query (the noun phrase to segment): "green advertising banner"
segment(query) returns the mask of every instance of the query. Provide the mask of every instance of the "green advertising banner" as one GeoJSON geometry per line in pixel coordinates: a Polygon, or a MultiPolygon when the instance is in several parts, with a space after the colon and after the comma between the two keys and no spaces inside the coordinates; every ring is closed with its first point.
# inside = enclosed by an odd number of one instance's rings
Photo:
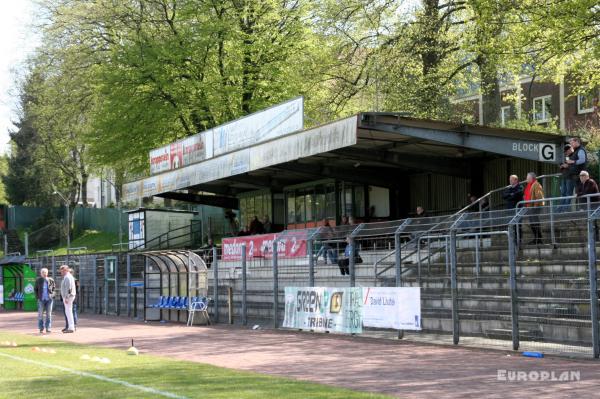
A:
{"type": "Polygon", "coordinates": [[[347,333],[362,333],[362,289],[358,287],[333,288],[325,287],[285,287],[285,315],[283,327],[319,331],[327,331],[347,333]]]}

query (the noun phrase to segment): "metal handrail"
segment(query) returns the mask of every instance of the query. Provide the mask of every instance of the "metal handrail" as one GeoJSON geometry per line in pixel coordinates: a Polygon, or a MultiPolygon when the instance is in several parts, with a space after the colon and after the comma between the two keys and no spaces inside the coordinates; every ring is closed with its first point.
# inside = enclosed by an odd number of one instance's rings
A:
{"type": "MultiPolygon", "coordinates": [[[[145,250],[153,248],[153,244],[158,241],[158,248],[160,249],[164,241],[168,243],[171,240],[183,237],[190,235],[189,232],[190,228],[193,228],[194,225],[198,225],[202,227],[202,220],[192,220],[189,225],[184,226],[174,229],[168,231],[144,243],[137,245],[129,250],[134,251],[141,249],[145,249],[145,250]],[[186,230],[186,234],[182,234],[177,236],[169,236],[176,232],[180,230],[186,230]]],[[[198,232],[196,229],[195,231],[192,232],[198,232]]],[[[202,231],[200,228],[200,232],[202,231]]],[[[191,236],[190,239],[191,242],[191,236]]]]}
{"type": "MultiPolygon", "coordinates": [[[[481,207],[483,200],[488,198],[495,193],[505,190],[508,186],[504,186],[490,191],[472,203],[462,208],[456,212],[450,215],[443,220],[439,222],[426,231],[421,234],[416,235],[415,237],[404,244],[401,248],[407,247],[411,243],[420,236],[424,234],[427,234],[433,231],[441,225],[445,223],[449,220],[467,211],[472,208],[475,204],[478,204],[480,213],[482,211],[481,207]]],[[[376,270],[379,263],[383,260],[395,254],[396,250],[395,248],[383,257],[377,260],[374,265],[376,270]]],[[[539,180],[552,177],[558,177],[562,176],[561,172],[556,174],[551,174],[538,176],[537,179],[539,180]]],[[[519,182],[519,184],[524,184],[527,180],[523,180],[525,181],[519,182]]]]}

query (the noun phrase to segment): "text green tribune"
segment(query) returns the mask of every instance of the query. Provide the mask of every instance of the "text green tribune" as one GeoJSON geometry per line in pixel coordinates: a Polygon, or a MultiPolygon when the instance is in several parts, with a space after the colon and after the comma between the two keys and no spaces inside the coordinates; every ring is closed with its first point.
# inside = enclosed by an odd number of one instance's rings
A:
{"type": "Polygon", "coordinates": [[[361,287],[345,288],[311,287],[285,287],[285,315],[283,327],[319,331],[331,331],[347,333],[362,333],[362,291],[361,287]]]}

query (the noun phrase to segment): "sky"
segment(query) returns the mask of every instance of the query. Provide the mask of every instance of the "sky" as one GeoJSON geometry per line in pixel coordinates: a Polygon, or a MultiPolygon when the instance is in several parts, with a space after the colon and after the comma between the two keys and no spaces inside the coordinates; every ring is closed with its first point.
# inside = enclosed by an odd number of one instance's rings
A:
{"type": "Polygon", "coordinates": [[[32,0],[1,0],[0,25],[0,154],[4,154],[9,148],[9,130],[15,127],[12,123],[16,118],[18,76],[23,73],[25,60],[35,49],[39,42],[39,37],[32,28],[35,6],[32,0]]]}

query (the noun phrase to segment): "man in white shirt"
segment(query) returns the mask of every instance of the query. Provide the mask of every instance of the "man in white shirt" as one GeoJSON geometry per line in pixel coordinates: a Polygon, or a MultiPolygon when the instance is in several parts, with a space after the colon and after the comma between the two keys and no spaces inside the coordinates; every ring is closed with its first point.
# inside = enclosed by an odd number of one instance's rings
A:
{"type": "Polygon", "coordinates": [[[60,267],[60,271],[63,278],[61,285],[61,294],[65,311],[65,314],[67,318],[68,325],[66,329],[62,330],[63,333],[73,333],[75,328],[74,324],[73,309],[73,303],[75,299],[76,295],[76,291],[75,280],[71,273],[68,265],[63,265],[60,267]]]}

